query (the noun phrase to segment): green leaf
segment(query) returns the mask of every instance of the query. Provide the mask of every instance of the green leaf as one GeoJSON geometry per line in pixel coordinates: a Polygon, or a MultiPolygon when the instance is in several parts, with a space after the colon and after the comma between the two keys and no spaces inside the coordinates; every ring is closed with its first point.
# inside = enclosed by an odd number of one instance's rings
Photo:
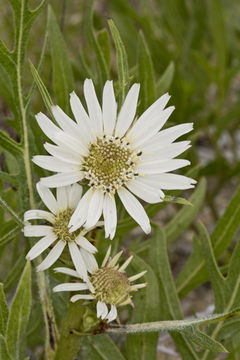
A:
{"type": "Polygon", "coordinates": [[[3,284],[0,283],[0,334],[5,335],[7,326],[8,314],[8,306],[6,301],[5,296],[3,289],[3,284]]]}
{"type": "Polygon", "coordinates": [[[97,64],[100,83],[102,87],[104,83],[109,77],[108,67],[104,56],[104,52],[102,51],[101,47],[96,38],[94,33],[93,26],[93,6],[94,0],[90,0],[86,2],[86,9],[84,19],[85,30],[86,36],[90,45],[91,45],[96,57],[96,60],[97,64]]]}
{"type": "Polygon", "coordinates": [[[51,48],[51,55],[53,71],[53,84],[57,102],[59,106],[65,110],[69,110],[69,95],[74,89],[74,82],[73,75],[70,63],[68,59],[67,51],[65,43],[54,13],[51,7],[49,6],[48,20],[49,28],[49,36],[51,48]]]}
{"type": "Polygon", "coordinates": [[[172,196],[167,196],[167,194],[164,198],[164,201],[172,203],[180,204],[184,205],[193,206],[193,204],[191,202],[184,198],[172,196]]]}
{"type": "Polygon", "coordinates": [[[9,354],[5,338],[0,334],[0,359],[3,360],[13,360],[13,359],[9,354]]]}
{"type": "Polygon", "coordinates": [[[120,93],[119,97],[119,101],[120,105],[123,104],[129,85],[129,80],[128,63],[126,51],[118,30],[116,26],[113,21],[114,20],[109,20],[108,22],[109,26],[115,45],[117,53],[117,66],[118,70],[119,86],[120,93]]]}
{"type": "MultiPolygon", "coordinates": [[[[158,278],[160,300],[161,316],[162,319],[183,319],[183,317],[180,305],[172,275],[167,252],[166,237],[165,233],[161,228],[157,228],[154,235],[151,239],[149,254],[150,256],[150,262],[156,273],[158,278]]],[[[185,334],[172,334],[173,338],[182,356],[188,359],[196,359],[197,357],[194,347],[189,343],[188,338],[183,335],[185,334]]]]}
{"type": "MultiPolygon", "coordinates": [[[[144,280],[141,281],[147,281],[147,286],[136,294],[133,299],[134,305],[134,310],[132,315],[131,322],[140,322],[151,321],[159,319],[160,315],[160,300],[159,295],[158,282],[153,270],[146,262],[135,254],[132,261],[131,266],[134,274],[138,273],[142,271],[147,270],[147,272],[144,276],[144,280]]],[[[126,356],[131,353],[131,360],[146,359],[154,359],[156,356],[156,349],[158,341],[158,334],[146,334],[144,335],[131,335],[127,336],[126,343],[126,356]]]]}
{"type": "Polygon", "coordinates": [[[15,156],[23,155],[22,154],[22,150],[19,144],[9,137],[8,134],[1,130],[0,131],[0,146],[11,154],[15,156]]]}
{"type": "Polygon", "coordinates": [[[4,199],[0,196],[0,205],[14,220],[19,226],[23,226],[23,222],[16,212],[8,205],[4,199]]]}
{"type": "Polygon", "coordinates": [[[13,225],[12,223],[11,229],[4,233],[4,235],[0,236],[0,247],[4,246],[5,245],[12,240],[20,233],[21,229],[18,225],[16,227],[15,222],[13,225]]]}
{"type": "Polygon", "coordinates": [[[83,349],[82,355],[84,359],[93,360],[107,360],[111,359],[118,360],[123,360],[125,359],[118,348],[113,341],[108,335],[104,334],[101,334],[97,336],[89,336],[84,339],[84,341],[82,345],[83,349]]]}
{"type": "Polygon", "coordinates": [[[141,113],[154,102],[155,98],[155,88],[154,77],[153,66],[151,56],[142,32],[140,32],[138,42],[138,75],[141,86],[140,95],[141,102],[140,107],[140,113],[141,113]]]}
{"type": "Polygon", "coordinates": [[[166,69],[159,80],[158,81],[156,87],[156,92],[157,96],[163,95],[163,94],[169,90],[173,80],[175,70],[175,66],[173,62],[171,61],[166,69]]]}
{"type": "MultiPolygon", "coordinates": [[[[238,189],[236,193],[227,207],[224,213],[217,223],[216,226],[211,235],[211,239],[214,251],[215,256],[218,258],[223,252],[227,247],[231,241],[236,231],[239,226],[240,210],[240,189],[238,189]]],[[[187,263],[178,277],[176,282],[177,286],[178,293],[183,296],[194,288],[202,283],[207,280],[207,274],[205,266],[205,262],[203,258],[199,255],[199,247],[196,243],[193,251],[187,263]]]]}
{"type": "Polygon", "coordinates": [[[99,46],[102,51],[108,70],[108,71],[110,70],[111,62],[111,50],[109,34],[107,30],[106,29],[102,29],[98,34],[97,39],[99,46]]]}
{"type": "Polygon", "coordinates": [[[33,77],[35,82],[42,97],[44,103],[50,114],[52,114],[51,106],[53,106],[53,103],[46,87],[40,77],[37,70],[31,62],[30,60],[30,66],[33,77]]]}
{"type": "Polygon", "coordinates": [[[25,256],[24,254],[20,254],[13,266],[10,270],[4,282],[4,288],[6,293],[13,288],[13,287],[17,282],[23,270],[25,263],[25,256]]]}
{"type": "Polygon", "coordinates": [[[31,267],[29,262],[27,262],[19,282],[19,284],[10,309],[9,318],[7,328],[7,343],[10,355],[17,360],[19,359],[20,353],[21,342],[24,336],[25,331],[29,316],[31,308],[31,267]]]}
{"type": "Polygon", "coordinates": [[[180,236],[183,231],[189,227],[189,226],[195,218],[199,211],[205,198],[206,188],[206,179],[201,179],[198,184],[194,192],[191,196],[189,201],[193,206],[188,206],[181,209],[173,219],[167,224],[165,228],[167,239],[169,243],[175,240],[179,236],[180,236]]]}

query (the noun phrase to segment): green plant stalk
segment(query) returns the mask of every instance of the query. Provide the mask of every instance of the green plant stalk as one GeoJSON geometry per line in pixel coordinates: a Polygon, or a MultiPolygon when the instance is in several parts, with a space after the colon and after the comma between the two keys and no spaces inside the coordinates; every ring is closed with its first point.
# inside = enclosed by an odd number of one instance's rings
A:
{"type": "MultiPolygon", "coordinates": [[[[24,6],[24,2],[22,2],[20,19],[21,19],[20,27],[18,36],[17,57],[16,71],[17,75],[17,91],[19,104],[20,114],[22,120],[23,134],[23,157],[25,168],[28,191],[29,191],[29,199],[30,207],[33,208],[35,207],[32,172],[31,169],[29,145],[29,137],[27,125],[26,109],[24,105],[24,101],[22,87],[22,62],[21,53],[23,37],[23,22],[24,6]]],[[[43,313],[46,330],[46,345],[45,343],[46,358],[50,360],[53,358],[57,344],[58,336],[58,332],[56,324],[53,310],[50,297],[48,295],[48,288],[47,283],[44,272],[37,272],[37,279],[40,297],[43,313]]],[[[39,257],[37,261],[39,263],[43,260],[39,257]]]]}

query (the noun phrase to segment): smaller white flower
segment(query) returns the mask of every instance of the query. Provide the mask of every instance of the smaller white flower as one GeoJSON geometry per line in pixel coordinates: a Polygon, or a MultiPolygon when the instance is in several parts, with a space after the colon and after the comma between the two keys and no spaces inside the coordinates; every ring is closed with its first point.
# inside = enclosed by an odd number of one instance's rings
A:
{"type": "Polygon", "coordinates": [[[33,260],[48,248],[51,248],[49,254],[37,268],[38,271],[43,271],[50,267],[61,255],[65,247],[68,246],[72,261],[76,269],[79,276],[88,282],[87,271],[91,272],[92,267],[91,265],[95,260],[94,254],[98,250],[90,243],[85,236],[89,230],[82,228],[72,233],[69,232],[68,224],[71,217],[82,196],[82,188],[78,183],[71,186],[67,186],[56,188],[56,199],[51,191],[38,182],[37,189],[40,197],[50,212],[42,210],[30,210],[25,212],[24,217],[25,225],[23,234],[27,237],[42,237],[30,250],[26,255],[26,259],[33,260]],[[46,221],[47,225],[31,225],[28,220],[42,219],[46,221]]]}
{"type": "MultiPolygon", "coordinates": [[[[110,246],[103,261],[101,267],[98,267],[96,260],[92,262],[91,273],[88,282],[63,283],[53,288],[53,292],[68,291],[84,291],[84,293],[75,295],[71,297],[71,301],[75,302],[79,300],[96,300],[97,302],[96,308],[97,312],[97,317],[110,322],[117,318],[117,307],[129,304],[133,305],[130,293],[146,286],[147,283],[131,284],[136,280],[143,276],[147,271],[144,271],[128,278],[125,270],[134,256],[131,256],[119,267],[118,261],[123,251],[118,252],[112,259],[110,258],[111,248],[110,246]]],[[[57,272],[70,275],[77,278],[79,277],[77,271],[63,267],[53,269],[57,272]]]]}

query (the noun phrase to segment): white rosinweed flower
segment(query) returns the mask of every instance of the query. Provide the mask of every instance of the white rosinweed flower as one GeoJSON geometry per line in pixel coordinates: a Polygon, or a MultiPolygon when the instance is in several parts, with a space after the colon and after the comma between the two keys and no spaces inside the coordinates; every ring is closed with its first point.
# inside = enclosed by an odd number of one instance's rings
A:
{"type": "MultiPolygon", "coordinates": [[[[117,316],[117,307],[129,304],[133,305],[130,293],[146,286],[147,283],[131,284],[136,280],[143,276],[147,271],[144,271],[128,278],[125,270],[134,256],[130,256],[120,267],[117,263],[123,251],[118,252],[112,259],[110,258],[111,248],[110,246],[100,267],[98,267],[96,260],[91,263],[91,274],[88,282],[76,282],[60,284],[53,288],[53,292],[68,291],[84,291],[84,293],[75,295],[71,297],[71,301],[75,302],[79,300],[93,300],[97,301],[96,307],[97,311],[97,318],[105,319],[109,322],[115,320],[117,316]]],[[[75,270],[63,267],[53,269],[57,272],[70,275],[77,278],[79,277],[78,273],[75,270]]]]}
{"type": "Polygon", "coordinates": [[[74,232],[69,233],[68,223],[82,196],[82,187],[78,184],[56,188],[56,199],[49,189],[38,182],[37,189],[40,197],[50,212],[42,210],[30,210],[25,212],[24,217],[25,225],[23,234],[27,237],[42,237],[30,250],[26,256],[27,259],[32,260],[44,252],[47,248],[51,248],[50,252],[38,267],[38,271],[44,270],[50,267],[61,255],[65,247],[68,246],[72,261],[80,277],[87,281],[88,279],[87,271],[91,271],[91,262],[95,261],[94,254],[98,249],[90,243],[85,236],[89,230],[81,228],[74,232]],[[48,224],[40,225],[33,225],[28,222],[36,219],[44,219],[48,224]]]}
{"type": "Polygon", "coordinates": [[[134,84],[129,91],[118,115],[112,81],[107,81],[103,89],[102,109],[99,104],[92,81],[87,78],[84,83],[84,93],[88,111],[88,115],[75,92],[71,93],[70,98],[71,107],[76,123],[57,106],[52,106],[52,113],[59,127],[40,112],[36,117],[39,125],[43,131],[56,145],[46,143],[45,148],[51,156],[41,155],[32,158],[35,163],[45,169],[59,173],[40,180],[47,187],[58,187],[84,181],[88,188],[79,203],[70,220],[70,231],[74,231],[83,225],[87,228],[94,226],[103,214],[106,237],[114,238],[117,222],[117,214],[115,200],[116,193],[129,214],[142,228],[145,233],[149,233],[151,229],[149,219],[141,203],[137,200],[136,196],[148,203],[159,203],[165,198],[162,190],[171,189],[187,189],[192,188],[196,181],[185,176],[169,173],[190,164],[188,160],[174,158],[190,147],[190,141],[173,142],[179,137],[192,130],[193,124],[187,123],[171,127],[165,130],[161,130],[174,109],[173,105],[164,109],[171,96],[166,93],[155,102],[134,122],[136,111],[140,84],[134,84]]]}

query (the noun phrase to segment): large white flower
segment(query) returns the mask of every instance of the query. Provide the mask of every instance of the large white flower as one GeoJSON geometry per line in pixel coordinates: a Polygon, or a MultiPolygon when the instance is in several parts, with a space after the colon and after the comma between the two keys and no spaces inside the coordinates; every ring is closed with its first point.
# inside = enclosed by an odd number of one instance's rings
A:
{"type": "Polygon", "coordinates": [[[164,199],[163,189],[185,189],[192,188],[195,181],[187,177],[169,173],[190,164],[187,160],[173,159],[190,147],[189,141],[173,142],[179,137],[192,130],[193,124],[189,123],[179,125],[159,131],[164,125],[174,109],[173,105],[164,109],[170,98],[168,94],[163,95],[153,104],[134,122],[140,85],[135,83],[129,91],[118,115],[112,81],[107,81],[103,89],[102,109],[100,106],[91,80],[86,79],[84,83],[84,93],[88,111],[88,115],[75,92],[71,93],[70,98],[71,108],[76,122],[69,117],[57,106],[51,107],[54,117],[59,126],[57,126],[40,112],[36,117],[39,125],[44,132],[56,145],[46,143],[45,148],[51,156],[40,155],[33,158],[35,163],[45,169],[59,173],[40,180],[46,187],[57,187],[72,184],[82,180],[88,188],[78,205],[70,221],[71,232],[84,225],[87,229],[95,225],[103,213],[106,237],[113,238],[116,230],[117,218],[115,199],[116,192],[125,208],[135,221],[141,226],[145,233],[149,233],[151,229],[149,219],[143,207],[135,196],[149,203],[158,203],[164,199]]]}
{"type": "Polygon", "coordinates": [[[37,270],[40,271],[47,269],[60,257],[65,247],[68,246],[72,261],[80,277],[87,281],[88,279],[87,271],[91,271],[91,262],[95,260],[94,254],[98,249],[89,242],[85,236],[88,230],[82,228],[74,232],[70,233],[68,227],[69,221],[74,211],[82,196],[82,188],[78,183],[71,186],[61,187],[57,188],[57,194],[56,199],[48,188],[38,183],[37,188],[40,197],[50,212],[42,210],[30,210],[25,212],[24,217],[25,224],[24,231],[24,235],[28,237],[42,237],[30,250],[26,256],[27,259],[32,260],[44,252],[47,248],[51,248],[50,252],[38,267],[37,270]],[[42,219],[48,224],[40,225],[31,225],[28,220],[42,219]]]}
{"type": "MultiPolygon", "coordinates": [[[[131,283],[143,276],[147,272],[144,271],[128,278],[125,271],[134,256],[130,256],[120,267],[117,263],[123,251],[118,252],[112,259],[110,258],[111,248],[110,246],[100,268],[95,260],[91,262],[91,274],[88,283],[84,282],[64,283],[53,288],[53,292],[68,291],[84,291],[84,294],[78,294],[71,297],[71,301],[75,302],[79,300],[96,300],[97,316],[102,319],[105,319],[109,322],[115,320],[117,316],[117,307],[129,304],[133,305],[130,294],[132,291],[136,291],[146,286],[146,283],[133,284],[131,283]]],[[[75,270],[63,267],[53,269],[57,272],[67,274],[77,278],[79,277],[78,273],[75,270]]]]}

